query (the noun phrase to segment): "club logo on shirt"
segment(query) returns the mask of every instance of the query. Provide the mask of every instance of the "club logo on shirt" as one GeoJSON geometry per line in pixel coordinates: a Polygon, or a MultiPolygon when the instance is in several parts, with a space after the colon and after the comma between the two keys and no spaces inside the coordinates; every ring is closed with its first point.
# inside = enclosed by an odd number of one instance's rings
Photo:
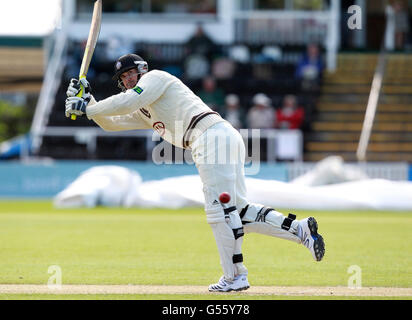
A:
{"type": "Polygon", "coordinates": [[[140,95],[144,90],[141,88],[137,86],[134,88],[133,89],[134,91],[140,95]]]}
{"type": "Polygon", "coordinates": [[[151,115],[149,111],[144,108],[141,108],[139,109],[143,114],[144,115],[150,119],[151,117],[151,115]]]}
{"type": "Polygon", "coordinates": [[[165,124],[162,122],[157,122],[153,124],[153,128],[158,132],[161,137],[163,137],[165,133],[165,124]]]}

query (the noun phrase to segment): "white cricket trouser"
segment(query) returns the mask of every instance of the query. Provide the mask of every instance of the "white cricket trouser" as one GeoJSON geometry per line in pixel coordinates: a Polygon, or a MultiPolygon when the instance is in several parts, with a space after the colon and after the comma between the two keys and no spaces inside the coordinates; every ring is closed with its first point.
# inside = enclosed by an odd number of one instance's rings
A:
{"type": "Polygon", "coordinates": [[[243,140],[239,132],[226,122],[220,122],[207,129],[204,133],[193,142],[191,146],[193,159],[198,170],[203,185],[203,189],[205,200],[205,209],[207,221],[211,226],[216,241],[225,278],[229,280],[233,279],[238,273],[246,273],[247,271],[242,262],[235,263],[235,256],[241,255],[241,248],[243,236],[236,238],[234,230],[241,229],[243,234],[243,227],[237,209],[229,214],[229,221],[225,221],[225,216],[223,208],[219,201],[219,195],[223,192],[228,192],[231,196],[230,202],[226,204],[226,207],[239,206],[243,207],[247,205],[246,194],[246,189],[244,177],[244,170],[245,148],[243,140]]]}
{"type": "Polygon", "coordinates": [[[238,208],[244,208],[248,203],[246,197],[246,188],[244,174],[245,146],[242,138],[239,132],[226,122],[220,122],[207,129],[203,134],[192,143],[192,156],[199,173],[202,182],[205,199],[205,209],[209,223],[224,221],[222,207],[219,202],[219,195],[223,192],[227,192],[231,195],[231,199],[227,206],[235,206],[238,208]]]}

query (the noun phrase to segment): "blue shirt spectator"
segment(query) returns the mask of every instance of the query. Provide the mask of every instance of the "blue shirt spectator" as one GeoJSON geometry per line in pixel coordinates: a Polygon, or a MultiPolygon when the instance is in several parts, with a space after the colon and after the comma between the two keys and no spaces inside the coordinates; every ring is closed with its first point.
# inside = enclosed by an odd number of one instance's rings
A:
{"type": "Polygon", "coordinates": [[[295,77],[300,80],[302,85],[303,89],[310,89],[313,85],[318,86],[320,81],[322,77],[323,67],[324,69],[322,58],[319,52],[319,47],[315,44],[310,44],[307,48],[307,52],[298,63],[296,69],[295,73],[295,77]]]}

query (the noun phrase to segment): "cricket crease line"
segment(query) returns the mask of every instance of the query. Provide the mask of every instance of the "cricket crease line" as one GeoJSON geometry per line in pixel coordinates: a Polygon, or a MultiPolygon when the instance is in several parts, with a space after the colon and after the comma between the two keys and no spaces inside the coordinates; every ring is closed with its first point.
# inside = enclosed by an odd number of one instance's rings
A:
{"type": "Polygon", "coordinates": [[[63,285],[59,286],[55,285],[15,284],[0,284],[0,294],[99,294],[196,294],[227,294],[256,295],[303,296],[371,296],[398,297],[403,296],[408,297],[412,297],[412,288],[378,287],[372,287],[352,288],[341,286],[332,287],[280,286],[253,286],[248,290],[239,292],[217,293],[212,293],[208,292],[207,286],[175,285],[76,285],[63,285]]]}

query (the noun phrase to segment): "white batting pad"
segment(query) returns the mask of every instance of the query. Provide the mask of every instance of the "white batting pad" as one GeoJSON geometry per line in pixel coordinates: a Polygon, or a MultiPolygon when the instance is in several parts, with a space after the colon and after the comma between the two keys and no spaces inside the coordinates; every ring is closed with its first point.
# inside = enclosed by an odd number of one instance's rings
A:
{"type": "Polygon", "coordinates": [[[244,225],[244,229],[245,233],[251,233],[253,232],[276,237],[288,240],[299,243],[301,243],[300,238],[295,235],[297,232],[298,222],[295,220],[293,221],[289,230],[285,230],[281,227],[284,220],[286,216],[283,214],[275,210],[272,210],[267,213],[265,217],[265,221],[255,221],[263,205],[255,204],[251,203],[248,208],[242,220],[249,222],[244,225]]]}
{"type": "Polygon", "coordinates": [[[236,272],[235,267],[233,263],[233,258],[235,247],[235,241],[232,229],[230,227],[226,222],[222,222],[218,223],[214,223],[210,224],[214,235],[219,253],[220,258],[220,262],[223,270],[224,275],[227,280],[233,280],[236,272]]]}

